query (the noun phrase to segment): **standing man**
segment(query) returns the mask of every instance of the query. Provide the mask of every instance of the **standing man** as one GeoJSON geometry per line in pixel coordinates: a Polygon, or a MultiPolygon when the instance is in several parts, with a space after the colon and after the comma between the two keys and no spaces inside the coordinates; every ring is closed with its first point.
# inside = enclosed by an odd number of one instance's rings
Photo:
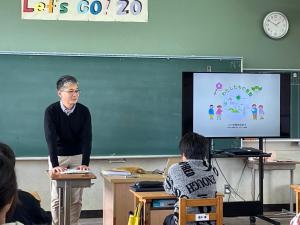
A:
{"type": "MultiPolygon", "coordinates": [[[[47,107],[45,111],[44,124],[45,137],[48,146],[49,156],[49,170],[55,173],[59,173],[64,171],[68,168],[75,168],[79,170],[89,170],[89,164],[91,151],[92,135],[91,116],[88,108],[78,102],[79,94],[79,88],[77,79],[69,75],[60,77],[56,83],[57,89],[57,93],[60,99],[60,101],[54,103],[47,107]]],[[[71,209],[71,225],[77,225],[80,215],[82,203],[82,196],[83,188],[73,188],[71,195],[72,202],[71,209]]],[[[53,220],[52,225],[58,225],[59,205],[59,194],[56,181],[51,181],[51,211],[53,220]]]]}

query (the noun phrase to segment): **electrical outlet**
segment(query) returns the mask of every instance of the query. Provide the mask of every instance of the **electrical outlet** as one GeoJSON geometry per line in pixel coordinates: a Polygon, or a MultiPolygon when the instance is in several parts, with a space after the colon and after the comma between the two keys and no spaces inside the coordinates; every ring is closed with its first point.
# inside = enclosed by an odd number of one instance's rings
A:
{"type": "Polygon", "coordinates": [[[224,194],[231,194],[230,185],[226,184],[224,186],[224,194]]]}

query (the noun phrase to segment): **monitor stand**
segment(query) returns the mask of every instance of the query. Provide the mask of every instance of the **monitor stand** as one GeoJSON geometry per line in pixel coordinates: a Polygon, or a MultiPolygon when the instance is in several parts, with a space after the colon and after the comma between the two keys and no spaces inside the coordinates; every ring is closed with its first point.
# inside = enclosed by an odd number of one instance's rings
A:
{"type": "MultiPolygon", "coordinates": [[[[259,138],[259,148],[262,152],[262,153],[263,154],[255,156],[259,158],[259,200],[257,201],[251,201],[229,202],[224,202],[224,217],[247,216],[249,216],[250,220],[250,223],[255,223],[256,219],[256,217],[274,225],[280,225],[280,222],[277,221],[267,217],[263,215],[263,183],[264,173],[263,164],[264,158],[267,154],[264,153],[263,150],[263,138],[259,138]]],[[[208,156],[208,161],[211,166],[211,161],[212,157],[217,158],[232,158],[236,156],[227,156],[220,154],[212,154],[213,146],[213,140],[211,137],[209,140],[209,148],[210,150],[208,156]]],[[[248,156],[244,156],[242,157],[246,157],[248,156]]]]}
{"type": "MultiPolygon", "coordinates": [[[[264,175],[263,162],[264,158],[263,157],[259,157],[259,201],[263,207],[263,183],[264,175]]],[[[276,225],[280,225],[280,222],[277,221],[263,215],[263,211],[261,214],[256,216],[257,217],[270,223],[276,225]]],[[[263,138],[258,138],[259,140],[259,151],[260,149],[263,153],[263,138]]],[[[255,224],[256,218],[254,217],[250,217],[250,222],[254,222],[255,224]]]]}

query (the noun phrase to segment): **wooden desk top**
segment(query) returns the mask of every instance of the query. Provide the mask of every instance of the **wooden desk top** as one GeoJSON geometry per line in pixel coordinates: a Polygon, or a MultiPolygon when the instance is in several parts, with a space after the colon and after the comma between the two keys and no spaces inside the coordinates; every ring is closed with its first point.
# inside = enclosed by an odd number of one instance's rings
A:
{"type": "MultiPolygon", "coordinates": [[[[300,161],[286,160],[277,160],[271,161],[267,160],[263,162],[265,166],[266,165],[285,165],[296,164],[300,164],[300,161]]],[[[248,163],[257,164],[259,163],[259,160],[248,160],[248,163]]]]}
{"type": "Polygon", "coordinates": [[[96,179],[97,177],[92,173],[75,174],[65,174],[57,173],[47,172],[49,177],[53,180],[81,180],[96,179]]]}
{"type": "MultiPolygon", "coordinates": [[[[264,168],[264,170],[293,170],[296,168],[296,164],[300,164],[300,162],[298,161],[291,161],[287,160],[287,161],[282,160],[278,160],[276,161],[265,161],[263,162],[264,168]]],[[[248,160],[248,167],[251,168],[258,169],[259,165],[259,160],[248,160]]]]}
{"type": "Polygon", "coordinates": [[[295,192],[300,192],[300,185],[298,184],[293,184],[289,186],[293,189],[294,189],[295,192]]]}
{"type": "Polygon", "coordinates": [[[106,176],[101,174],[103,178],[111,183],[133,183],[141,181],[164,181],[164,177],[160,174],[152,174],[148,173],[146,174],[135,174],[132,176],[106,176]]]}
{"type": "Polygon", "coordinates": [[[136,192],[132,190],[130,190],[131,194],[132,192],[134,196],[140,199],[148,200],[149,199],[176,199],[176,196],[169,194],[163,191],[161,192],[136,192]]]}

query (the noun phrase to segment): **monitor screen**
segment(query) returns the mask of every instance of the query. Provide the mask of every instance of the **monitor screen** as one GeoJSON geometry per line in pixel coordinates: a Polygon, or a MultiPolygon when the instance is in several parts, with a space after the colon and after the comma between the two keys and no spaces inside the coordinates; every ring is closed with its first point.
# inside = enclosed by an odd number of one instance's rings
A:
{"type": "Polygon", "coordinates": [[[284,137],[286,138],[290,136],[290,75],[277,73],[211,73],[183,72],[182,109],[182,130],[183,134],[189,131],[193,131],[208,137],[214,138],[239,137],[284,137]]]}

